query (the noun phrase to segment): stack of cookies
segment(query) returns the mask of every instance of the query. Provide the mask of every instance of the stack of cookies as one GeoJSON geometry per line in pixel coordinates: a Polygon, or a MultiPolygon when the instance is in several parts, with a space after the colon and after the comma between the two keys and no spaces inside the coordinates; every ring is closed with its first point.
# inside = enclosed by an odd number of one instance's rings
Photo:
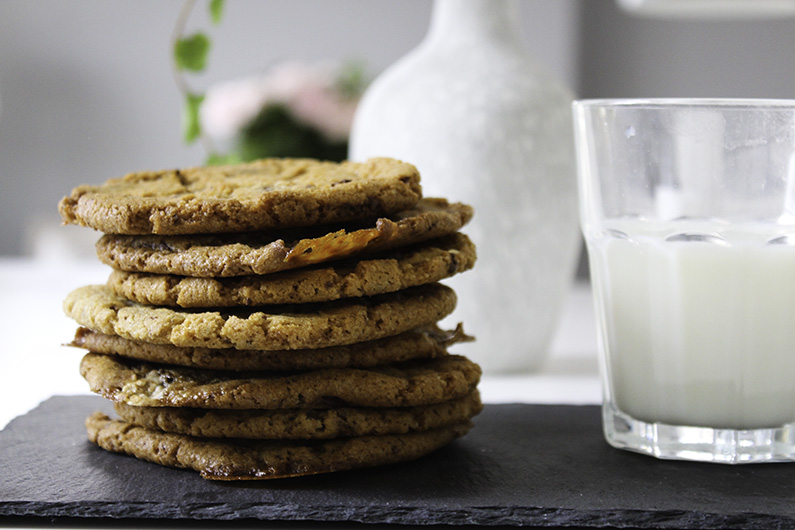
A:
{"type": "Polygon", "coordinates": [[[460,230],[473,215],[470,206],[422,197],[419,174],[412,165],[389,159],[336,163],[294,159],[268,159],[240,165],[130,174],[98,186],[79,186],[58,205],[64,222],[91,227],[104,233],[97,245],[98,258],[113,269],[106,284],[75,289],[64,302],[64,311],[80,325],[72,345],[87,349],[80,368],[91,389],[114,403],[117,420],[97,412],[86,420],[89,439],[106,450],[127,454],[162,465],[194,469],[207,479],[261,479],[313,474],[407,461],[425,455],[466,433],[482,406],[477,391],[480,367],[464,357],[448,353],[450,345],[468,338],[461,329],[441,330],[436,323],[454,310],[456,294],[439,281],[473,267],[476,248],[460,230]]]}

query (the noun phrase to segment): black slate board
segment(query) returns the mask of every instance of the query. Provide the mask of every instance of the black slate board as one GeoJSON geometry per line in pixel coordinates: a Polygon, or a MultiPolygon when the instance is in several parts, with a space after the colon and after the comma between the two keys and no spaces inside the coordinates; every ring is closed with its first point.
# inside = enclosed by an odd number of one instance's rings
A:
{"type": "Polygon", "coordinates": [[[0,517],[122,518],[129,519],[244,521],[321,521],[407,524],[510,525],[663,528],[795,528],[795,464],[774,464],[735,466],[664,461],[613,449],[602,440],[598,406],[488,405],[476,419],[476,426],[466,437],[418,461],[401,465],[277,481],[224,483],[205,481],[193,472],[165,468],[98,449],[87,441],[82,421],[92,410],[112,411],[107,401],[94,396],[52,397],[30,413],[14,419],[0,435],[0,517]]]}

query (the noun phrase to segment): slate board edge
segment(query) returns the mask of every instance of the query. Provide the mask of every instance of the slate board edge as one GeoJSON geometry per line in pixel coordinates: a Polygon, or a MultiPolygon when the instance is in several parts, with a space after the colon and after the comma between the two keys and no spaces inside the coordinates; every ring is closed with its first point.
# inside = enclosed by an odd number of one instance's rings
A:
{"type": "Polygon", "coordinates": [[[253,520],[277,522],[344,522],[376,524],[420,525],[533,526],[612,528],[688,528],[721,529],[726,528],[765,529],[771,528],[784,529],[795,528],[795,520],[787,521],[764,514],[747,514],[731,516],[685,511],[657,512],[653,513],[629,510],[584,511],[580,510],[516,507],[474,507],[469,510],[433,510],[387,507],[382,508],[349,506],[325,507],[320,509],[302,505],[301,515],[297,515],[295,509],[261,504],[246,506],[211,503],[183,505],[159,503],[124,504],[95,502],[72,503],[0,502],[0,517],[41,518],[113,519],[124,520],[168,519],[175,521],[238,521],[253,520]]]}

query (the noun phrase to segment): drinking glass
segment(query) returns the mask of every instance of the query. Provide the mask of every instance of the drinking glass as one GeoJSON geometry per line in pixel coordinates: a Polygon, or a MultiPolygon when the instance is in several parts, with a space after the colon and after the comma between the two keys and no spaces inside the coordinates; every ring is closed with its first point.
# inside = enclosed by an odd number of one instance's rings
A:
{"type": "Polygon", "coordinates": [[[603,386],[603,426],[606,439],[612,446],[669,459],[731,463],[795,461],[795,100],[655,99],[651,100],[583,100],[573,102],[582,230],[587,246],[596,311],[603,386]]]}

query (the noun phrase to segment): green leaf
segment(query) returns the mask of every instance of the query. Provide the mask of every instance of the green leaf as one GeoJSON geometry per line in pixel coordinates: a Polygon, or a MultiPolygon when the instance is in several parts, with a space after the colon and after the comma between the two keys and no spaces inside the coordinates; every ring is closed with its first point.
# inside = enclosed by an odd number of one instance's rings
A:
{"type": "Polygon", "coordinates": [[[210,47],[210,39],[203,33],[199,32],[187,37],[178,38],[174,45],[174,56],[177,67],[181,70],[187,70],[196,72],[201,71],[205,68],[210,47]]]}
{"type": "Polygon", "coordinates": [[[279,104],[272,104],[264,107],[258,114],[241,132],[237,147],[237,151],[242,161],[247,161],[270,157],[315,158],[324,160],[343,161],[347,156],[348,147],[347,142],[328,142],[317,129],[297,121],[286,106],[279,104]]]}
{"type": "Polygon", "coordinates": [[[367,83],[366,78],[366,69],[363,62],[348,62],[343,68],[336,81],[336,87],[345,99],[355,99],[361,96],[367,83]]]}
{"type": "Polygon", "coordinates": [[[221,154],[215,153],[211,153],[206,160],[206,165],[214,166],[225,165],[237,164],[243,162],[242,158],[237,153],[221,154]]]}
{"type": "Polygon", "coordinates": [[[211,0],[209,6],[211,19],[214,24],[219,24],[222,18],[224,6],[224,0],[211,0]]]}
{"type": "Polygon", "coordinates": [[[200,106],[204,98],[204,94],[197,94],[187,93],[185,103],[183,109],[183,137],[185,142],[189,144],[195,141],[201,135],[201,128],[199,116],[199,112],[200,106]]]}

